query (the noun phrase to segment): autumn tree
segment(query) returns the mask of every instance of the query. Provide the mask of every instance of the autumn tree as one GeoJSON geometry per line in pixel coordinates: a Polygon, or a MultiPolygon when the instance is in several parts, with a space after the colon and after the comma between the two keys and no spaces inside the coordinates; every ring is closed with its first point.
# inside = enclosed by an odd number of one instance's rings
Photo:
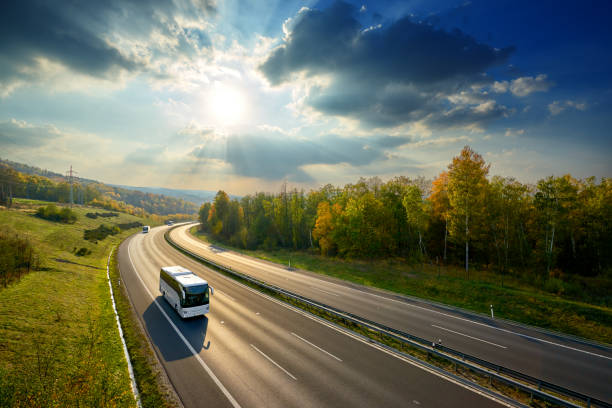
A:
{"type": "Polygon", "coordinates": [[[448,172],[442,172],[432,183],[432,189],[431,194],[429,197],[431,217],[436,220],[442,220],[444,225],[444,233],[443,260],[446,262],[447,257],[448,223],[450,212],[450,205],[448,193],[448,172]]]}
{"type": "Polygon", "coordinates": [[[451,236],[456,240],[465,242],[465,264],[466,274],[469,278],[469,255],[470,241],[478,236],[480,223],[485,216],[484,211],[484,200],[488,181],[487,177],[490,165],[486,164],[482,156],[474,151],[469,146],[465,146],[458,156],[454,157],[448,168],[448,195],[450,207],[449,215],[451,236]]]}
{"type": "Polygon", "coordinates": [[[322,255],[327,255],[333,252],[333,241],[332,236],[333,228],[332,213],[329,202],[325,201],[321,201],[318,206],[315,227],[312,233],[313,238],[318,240],[319,247],[322,255]]]}

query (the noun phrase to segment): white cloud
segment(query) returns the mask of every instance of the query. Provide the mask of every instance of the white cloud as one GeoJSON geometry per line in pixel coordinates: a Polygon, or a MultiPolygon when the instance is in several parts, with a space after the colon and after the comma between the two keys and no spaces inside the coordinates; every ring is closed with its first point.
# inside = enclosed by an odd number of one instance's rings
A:
{"type": "Polygon", "coordinates": [[[433,146],[439,146],[437,147],[452,145],[450,144],[455,144],[458,142],[472,142],[472,138],[468,136],[462,135],[464,136],[448,137],[442,137],[434,139],[430,139],[422,140],[411,145],[416,147],[433,146]]]}
{"type": "Polygon", "coordinates": [[[548,80],[546,74],[540,74],[535,77],[527,76],[518,78],[511,81],[496,81],[490,86],[490,90],[495,93],[505,93],[509,91],[514,95],[519,97],[523,97],[535,92],[547,92],[554,84],[553,82],[548,80]]]}
{"type": "Polygon", "coordinates": [[[547,74],[540,74],[534,78],[529,76],[518,78],[513,80],[509,88],[513,95],[517,96],[522,97],[526,96],[534,92],[545,92],[555,84],[547,80],[547,74]]]}
{"type": "Polygon", "coordinates": [[[509,82],[507,81],[500,81],[502,82],[495,81],[491,88],[493,92],[498,93],[504,93],[508,91],[509,87],[509,82]]]}
{"type": "Polygon", "coordinates": [[[488,100],[474,107],[473,110],[474,112],[483,114],[491,112],[496,108],[496,102],[493,100],[488,100]]]}
{"type": "Polygon", "coordinates": [[[503,134],[507,137],[519,136],[524,134],[525,133],[525,129],[519,129],[515,130],[510,128],[507,128],[505,134],[503,134]]]}
{"type": "Polygon", "coordinates": [[[567,109],[572,108],[580,111],[584,111],[588,108],[586,102],[578,102],[570,100],[564,101],[554,101],[548,105],[548,109],[552,116],[558,115],[567,109]]]}

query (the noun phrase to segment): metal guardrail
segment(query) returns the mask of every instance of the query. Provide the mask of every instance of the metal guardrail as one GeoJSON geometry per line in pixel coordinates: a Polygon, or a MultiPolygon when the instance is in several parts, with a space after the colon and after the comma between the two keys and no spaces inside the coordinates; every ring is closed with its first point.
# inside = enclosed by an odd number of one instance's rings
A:
{"type": "Polygon", "coordinates": [[[448,347],[437,344],[432,347],[432,343],[427,340],[381,324],[294,293],[235,271],[190,251],[174,242],[169,236],[170,231],[179,226],[175,226],[164,233],[164,238],[169,244],[181,252],[199,261],[265,289],[302,302],[331,314],[337,317],[390,337],[395,340],[409,345],[453,363],[455,367],[459,365],[495,380],[506,384],[524,392],[531,396],[564,407],[581,407],[581,406],[546,392],[545,389],[582,402],[587,407],[612,408],[612,405],[606,402],[566,388],[487,361],[458,351],[448,347]]]}

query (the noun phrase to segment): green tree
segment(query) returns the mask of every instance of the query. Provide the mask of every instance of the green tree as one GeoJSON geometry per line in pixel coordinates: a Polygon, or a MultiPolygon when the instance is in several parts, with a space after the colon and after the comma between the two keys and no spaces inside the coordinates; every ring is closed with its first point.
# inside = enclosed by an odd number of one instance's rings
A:
{"type": "Polygon", "coordinates": [[[212,206],[211,202],[206,202],[200,207],[199,212],[200,230],[205,232],[209,232],[210,230],[210,225],[208,221],[208,219],[212,206]]]}
{"type": "Polygon", "coordinates": [[[422,259],[426,254],[426,250],[421,233],[427,228],[428,218],[428,202],[424,200],[421,189],[415,185],[411,185],[406,187],[402,202],[406,212],[406,216],[408,224],[412,228],[417,231],[419,251],[422,259]]]}

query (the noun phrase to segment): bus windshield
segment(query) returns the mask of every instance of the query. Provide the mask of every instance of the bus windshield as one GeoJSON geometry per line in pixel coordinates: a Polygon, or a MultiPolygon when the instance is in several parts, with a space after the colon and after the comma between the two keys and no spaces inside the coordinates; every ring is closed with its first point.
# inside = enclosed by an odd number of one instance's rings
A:
{"type": "Polygon", "coordinates": [[[190,286],[184,287],[185,294],[185,298],[183,302],[183,307],[192,307],[197,306],[204,305],[209,303],[209,294],[208,285],[198,285],[196,286],[190,286]]]}

